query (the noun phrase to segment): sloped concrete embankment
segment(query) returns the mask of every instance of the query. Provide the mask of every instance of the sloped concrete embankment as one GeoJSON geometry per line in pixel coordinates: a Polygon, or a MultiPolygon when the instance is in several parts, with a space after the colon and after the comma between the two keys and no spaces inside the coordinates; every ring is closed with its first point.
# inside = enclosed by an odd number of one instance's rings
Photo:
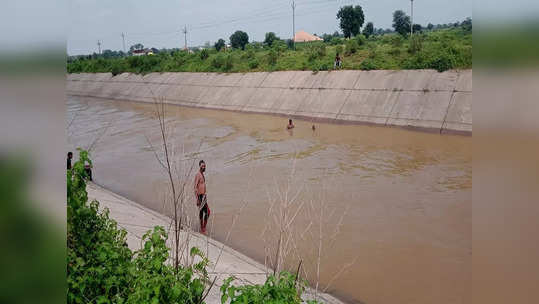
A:
{"type": "Polygon", "coordinates": [[[67,79],[67,95],[74,95],[146,102],[153,102],[155,96],[164,97],[168,103],[186,106],[261,113],[278,114],[291,117],[302,117],[318,121],[322,120],[337,122],[363,123],[416,128],[440,132],[453,132],[472,134],[472,70],[450,71],[439,73],[433,70],[371,71],[358,71],[344,70],[340,71],[321,72],[314,74],[310,71],[291,71],[219,74],[221,73],[154,73],[143,75],[124,73],[113,77],[110,73],[82,74],[68,74],[67,79]]]}

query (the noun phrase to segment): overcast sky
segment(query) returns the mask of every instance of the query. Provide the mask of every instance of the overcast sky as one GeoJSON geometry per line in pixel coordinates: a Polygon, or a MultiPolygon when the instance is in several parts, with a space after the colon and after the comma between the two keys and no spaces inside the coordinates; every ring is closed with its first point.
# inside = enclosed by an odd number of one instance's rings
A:
{"type": "MultiPolygon", "coordinates": [[[[227,40],[235,30],[242,30],[248,33],[250,41],[262,41],[266,32],[272,31],[282,38],[290,38],[292,34],[292,17],[291,0],[161,0],[157,1],[145,0],[73,0],[69,2],[67,37],[67,49],[69,55],[97,52],[97,40],[102,41],[101,49],[122,50],[121,32],[125,33],[126,50],[130,45],[141,42],[145,47],[167,48],[184,47],[184,36],[181,31],[186,24],[188,46],[199,46],[208,41],[212,44],[221,37],[227,40]]],[[[410,15],[410,0],[373,0],[369,1],[335,0],[296,0],[296,31],[301,30],[316,34],[331,33],[339,29],[336,14],[339,7],[352,4],[362,6],[365,16],[365,22],[373,22],[375,27],[391,28],[393,11],[400,9],[410,15]]],[[[455,22],[472,16],[472,0],[414,0],[414,22],[422,25],[455,22]]]]}

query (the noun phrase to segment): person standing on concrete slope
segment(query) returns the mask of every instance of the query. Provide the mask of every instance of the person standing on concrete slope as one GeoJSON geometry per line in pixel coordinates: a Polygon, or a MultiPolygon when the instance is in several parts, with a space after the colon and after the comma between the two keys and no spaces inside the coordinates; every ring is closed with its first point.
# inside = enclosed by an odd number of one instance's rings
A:
{"type": "Polygon", "coordinates": [[[335,58],[334,65],[334,69],[341,68],[342,66],[342,61],[340,56],[339,53],[337,53],[335,58]]]}
{"type": "Polygon", "coordinates": [[[67,155],[67,170],[69,170],[73,167],[72,166],[71,162],[73,157],[73,153],[72,152],[68,152],[67,155]]]}
{"type": "Polygon", "coordinates": [[[209,217],[210,213],[210,209],[207,203],[206,189],[205,178],[204,174],[206,167],[204,160],[199,160],[199,170],[195,176],[194,187],[195,194],[197,201],[197,206],[199,210],[200,228],[201,233],[206,233],[206,229],[207,221],[209,217]]]}

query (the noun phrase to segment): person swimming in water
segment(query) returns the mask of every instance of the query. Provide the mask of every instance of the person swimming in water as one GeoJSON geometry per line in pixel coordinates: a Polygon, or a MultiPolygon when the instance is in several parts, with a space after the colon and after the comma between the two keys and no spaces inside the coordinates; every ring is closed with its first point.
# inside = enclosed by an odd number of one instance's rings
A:
{"type": "Polygon", "coordinates": [[[292,121],[292,119],[289,119],[289,122],[287,126],[287,129],[293,129],[295,126],[292,121]]]}

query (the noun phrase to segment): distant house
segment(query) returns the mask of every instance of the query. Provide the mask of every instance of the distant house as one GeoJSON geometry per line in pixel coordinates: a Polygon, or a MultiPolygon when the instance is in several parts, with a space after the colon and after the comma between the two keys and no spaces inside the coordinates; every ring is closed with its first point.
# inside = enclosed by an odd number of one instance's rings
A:
{"type": "Polygon", "coordinates": [[[294,41],[297,42],[301,42],[320,41],[324,41],[321,38],[306,32],[302,30],[299,31],[294,34],[294,41]]]}
{"type": "Polygon", "coordinates": [[[133,56],[151,55],[154,55],[153,51],[149,49],[136,49],[138,50],[133,50],[132,53],[133,56]]]}

